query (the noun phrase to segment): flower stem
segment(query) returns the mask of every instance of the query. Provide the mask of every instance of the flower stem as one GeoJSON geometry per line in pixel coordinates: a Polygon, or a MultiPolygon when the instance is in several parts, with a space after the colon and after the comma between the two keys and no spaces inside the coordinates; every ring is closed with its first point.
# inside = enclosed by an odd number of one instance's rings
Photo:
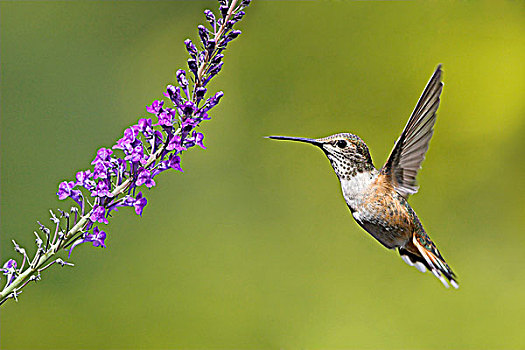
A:
{"type": "MultiPolygon", "coordinates": [[[[15,297],[21,289],[27,285],[26,281],[32,276],[45,264],[63,247],[67,245],[76,234],[82,231],[88,222],[93,210],[90,210],[87,214],[83,215],[77,223],[68,231],[63,240],[51,243],[45,253],[40,256],[36,264],[29,264],[25,271],[18,275],[15,280],[14,280],[0,292],[0,305],[4,303],[9,297],[15,297]]],[[[114,197],[124,193],[132,182],[132,178],[130,177],[111,192],[114,197]]],[[[165,146],[163,146],[149,157],[146,166],[149,166],[159,158],[160,158],[165,149],[165,146]]],[[[174,134],[179,134],[182,129],[178,129],[174,134]]]]}
{"type": "MultiPolygon", "coordinates": [[[[219,29],[215,35],[215,47],[214,51],[216,51],[218,46],[218,40],[223,33],[230,18],[234,11],[237,1],[238,0],[232,0],[226,16],[222,24],[219,29]]],[[[196,87],[200,87],[202,83],[202,79],[205,72],[206,67],[210,60],[213,56],[213,54],[208,54],[207,50],[205,56],[205,61],[201,64],[198,71],[197,78],[196,87]]]]}

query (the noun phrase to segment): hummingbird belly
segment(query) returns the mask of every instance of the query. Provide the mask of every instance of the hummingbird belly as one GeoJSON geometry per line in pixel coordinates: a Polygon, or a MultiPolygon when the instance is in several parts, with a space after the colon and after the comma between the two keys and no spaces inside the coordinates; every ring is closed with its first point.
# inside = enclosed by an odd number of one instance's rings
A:
{"type": "Polygon", "coordinates": [[[354,212],[353,216],[358,224],[384,246],[389,249],[404,246],[408,242],[410,235],[404,228],[397,226],[392,226],[387,222],[380,220],[376,217],[371,217],[367,215],[361,215],[357,212],[354,212]]]}
{"type": "Polygon", "coordinates": [[[372,187],[360,200],[358,200],[352,211],[353,216],[359,225],[386,247],[390,249],[403,246],[411,239],[414,227],[411,220],[407,202],[400,196],[397,193],[388,191],[380,191],[376,188],[372,187]]]}

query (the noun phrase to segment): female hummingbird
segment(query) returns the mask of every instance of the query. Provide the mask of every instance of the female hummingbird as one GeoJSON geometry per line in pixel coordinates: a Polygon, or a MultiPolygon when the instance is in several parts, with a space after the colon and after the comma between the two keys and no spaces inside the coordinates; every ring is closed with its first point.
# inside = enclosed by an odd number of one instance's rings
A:
{"type": "Polygon", "coordinates": [[[415,108],[384,166],[379,171],[374,167],[367,145],[358,136],[348,133],[342,133],[318,139],[282,136],[268,136],[273,139],[297,141],[311,144],[320,148],[329,159],[334,170],[340,181],[343,195],[352,215],[358,224],[388,249],[397,249],[403,260],[423,273],[428,269],[448,288],[450,283],[455,289],[459,287],[454,273],[445,261],[437,248],[425,231],[416,214],[407,201],[409,195],[417,192],[416,176],[427,151],[432,134],[443,86],[441,65],[439,65],[424,90],[415,108]]]}

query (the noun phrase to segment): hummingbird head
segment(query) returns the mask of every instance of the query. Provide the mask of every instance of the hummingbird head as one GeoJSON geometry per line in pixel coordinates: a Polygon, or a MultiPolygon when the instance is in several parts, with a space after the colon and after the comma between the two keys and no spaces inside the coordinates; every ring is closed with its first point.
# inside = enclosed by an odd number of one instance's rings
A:
{"type": "Polygon", "coordinates": [[[274,139],[295,141],[309,143],[322,149],[330,161],[334,170],[339,178],[349,180],[358,173],[369,172],[375,169],[373,165],[369,150],[367,146],[362,139],[355,135],[348,133],[339,133],[323,138],[313,139],[297,137],[279,136],[268,136],[268,138],[274,139]]]}

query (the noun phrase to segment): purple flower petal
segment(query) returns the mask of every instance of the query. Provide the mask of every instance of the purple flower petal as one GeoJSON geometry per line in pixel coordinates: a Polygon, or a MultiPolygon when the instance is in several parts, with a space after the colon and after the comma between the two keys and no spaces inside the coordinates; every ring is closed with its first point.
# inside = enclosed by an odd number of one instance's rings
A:
{"type": "Polygon", "coordinates": [[[219,91],[213,96],[207,99],[206,102],[205,106],[202,108],[203,112],[206,112],[214,107],[218,104],[220,100],[223,96],[224,95],[222,91],[219,91]]]}
{"type": "Polygon", "coordinates": [[[204,12],[205,16],[207,20],[213,28],[215,25],[215,17],[212,11],[208,9],[207,8],[204,12]]]}
{"type": "Polygon", "coordinates": [[[7,281],[6,286],[10,285],[12,283],[16,276],[16,272],[17,264],[15,260],[11,259],[9,259],[3,266],[2,270],[3,274],[7,276],[7,281]]]}
{"type": "Polygon", "coordinates": [[[135,211],[137,215],[141,216],[142,214],[143,209],[146,205],[147,203],[147,199],[142,196],[142,192],[139,192],[139,193],[136,198],[134,204],[135,211]]]}
{"type": "Polygon", "coordinates": [[[152,120],[149,118],[140,118],[137,125],[138,127],[138,131],[143,133],[145,135],[149,135],[153,132],[152,125],[152,120]]]}
{"type": "Polygon", "coordinates": [[[169,151],[174,150],[174,149],[180,152],[185,150],[187,149],[183,146],[182,145],[182,141],[180,136],[178,135],[171,137],[166,149],[169,151]]]}
{"type": "Polygon", "coordinates": [[[138,175],[138,177],[136,182],[136,186],[140,186],[144,184],[149,188],[155,186],[155,182],[152,178],[150,170],[145,169],[141,169],[138,175]]]}
{"type": "Polygon", "coordinates": [[[60,182],[58,192],[56,193],[58,196],[59,200],[63,200],[69,197],[71,194],[72,189],[75,187],[75,183],[73,182],[67,182],[65,181],[61,183],[60,182]]]}
{"type": "Polygon", "coordinates": [[[95,164],[101,162],[106,162],[110,161],[110,157],[113,153],[113,151],[111,149],[101,148],[97,151],[97,155],[95,158],[91,163],[91,164],[95,164]]]}
{"type": "Polygon", "coordinates": [[[161,110],[164,103],[164,101],[161,101],[155,100],[152,104],[151,106],[147,106],[146,108],[147,112],[154,114],[157,114],[161,110]]]}
{"type": "Polygon", "coordinates": [[[105,216],[105,208],[102,206],[95,206],[92,213],[90,217],[90,220],[93,222],[98,222],[108,224],[108,221],[106,217],[105,216]]]}
{"type": "Polygon", "coordinates": [[[187,63],[190,70],[194,75],[195,76],[197,76],[198,70],[197,63],[195,58],[191,58],[187,60],[187,63]]]}
{"type": "Polygon", "coordinates": [[[106,180],[100,180],[97,184],[95,190],[91,191],[91,196],[96,197],[110,197],[112,196],[109,190],[110,190],[108,183],[106,180]]]}
{"type": "Polygon", "coordinates": [[[189,54],[193,57],[197,54],[197,49],[190,39],[186,39],[184,42],[186,46],[186,48],[189,54]]]}
{"type": "Polygon", "coordinates": [[[78,186],[84,186],[87,180],[88,180],[93,177],[93,175],[89,169],[85,171],[83,171],[77,172],[76,177],[77,182],[76,183],[75,185],[78,186]]]}
{"type": "Polygon", "coordinates": [[[161,112],[158,116],[158,123],[154,125],[168,126],[169,127],[173,126],[173,122],[175,119],[177,115],[176,110],[168,108],[163,112],[161,112]]]}
{"type": "Polygon", "coordinates": [[[93,179],[95,179],[95,180],[99,178],[105,179],[108,178],[108,169],[105,163],[103,162],[99,162],[94,165],[93,179]]]}
{"type": "Polygon", "coordinates": [[[183,172],[183,170],[180,165],[181,159],[178,155],[172,154],[169,159],[168,165],[169,167],[177,170],[183,172]]]}
{"type": "Polygon", "coordinates": [[[86,233],[84,234],[84,238],[81,238],[75,241],[71,247],[69,251],[69,259],[70,257],[72,252],[75,247],[83,243],[90,242],[92,242],[94,247],[101,247],[106,248],[105,244],[106,234],[104,231],[100,231],[98,227],[94,227],[93,232],[94,233],[86,233]]]}
{"type": "Polygon", "coordinates": [[[106,248],[105,244],[106,234],[104,231],[100,231],[98,227],[95,227],[92,234],[88,234],[86,238],[87,241],[92,242],[94,247],[98,247],[100,246],[104,248],[106,248]]]}
{"type": "Polygon", "coordinates": [[[2,270],[4,275],[6,275],[10,272],[8,271],[14,270],[17,268],[17,264],[15,260],[13,259],[9,259],[3,266],[2,270]]]}
{"type": "Polygon", "coordinates": [[[130,153],[123,159],[131,161],[133,163],[137,163],[141,161],[145,156],[143,151],[143,147],[142,144],[139,144],[131,150],[131,153],[130,153]]]}

